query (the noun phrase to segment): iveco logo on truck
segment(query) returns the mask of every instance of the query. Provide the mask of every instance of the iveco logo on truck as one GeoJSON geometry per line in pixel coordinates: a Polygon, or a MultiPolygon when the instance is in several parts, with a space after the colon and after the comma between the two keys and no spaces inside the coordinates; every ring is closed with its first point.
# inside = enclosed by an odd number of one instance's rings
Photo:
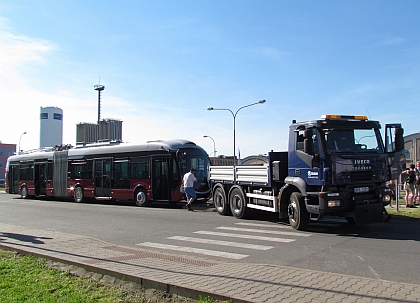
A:
{"type": "Polygon", "coordinates": [[[370,164],[370,160],[368,159],[354,159],[353,162],[354,166],[353,166],[352,170],[369,170],[373,168],[368,164],[370,164]]]}
{"type": "Polygon", "coordinates": [[[370,164],[370,160],[368,159],[357,159],[353,160],[355,165],[370,164]]]}

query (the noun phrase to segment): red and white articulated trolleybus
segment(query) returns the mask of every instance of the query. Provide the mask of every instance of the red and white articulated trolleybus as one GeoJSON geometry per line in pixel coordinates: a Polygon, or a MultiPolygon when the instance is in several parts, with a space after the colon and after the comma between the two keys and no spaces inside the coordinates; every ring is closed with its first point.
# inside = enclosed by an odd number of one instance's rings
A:
{"type": "Polygon", "coordinates": [[[188,140],[170,140],[168,141],[151,141],[144,144],[135,144],[116,142],[96,143],[73,148],[69,146],[60,146],[47,150],[40,150],[32,152],[25,152],[9,157],[6,169],[6,192],[12,194],[20,194],[21,198],[46,196],[57,197],[73,197],[75,202],[80,202],[90,199],[103,199],[134,200],[138,206],[147,206],[153,201],[159,201],[178,202],[186,196],[181,190],[182,176],[193,167],[196,171],[195,175],[198,180],[194,185],[197,193],[197,198],[209,198],[210,192],[207,176],[210,160],[205,150],[188,140]]]}

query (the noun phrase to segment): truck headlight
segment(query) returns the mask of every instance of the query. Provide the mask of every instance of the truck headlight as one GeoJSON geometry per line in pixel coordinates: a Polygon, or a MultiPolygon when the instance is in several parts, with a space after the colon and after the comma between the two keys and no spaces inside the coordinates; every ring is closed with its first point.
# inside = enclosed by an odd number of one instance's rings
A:
{"type": "Polygon", "coordinates": [[[383,197],[383,201],[386,202],[390,202],[391,200],[391,196],[389,195],[384,195],[383,197]]]}
{"type": "Polygon", "coordinates": [[[331,200],[329,201],[328,202],[328,207],[339,207],[341,203],[340,204],[340,200],[331,200]]]}

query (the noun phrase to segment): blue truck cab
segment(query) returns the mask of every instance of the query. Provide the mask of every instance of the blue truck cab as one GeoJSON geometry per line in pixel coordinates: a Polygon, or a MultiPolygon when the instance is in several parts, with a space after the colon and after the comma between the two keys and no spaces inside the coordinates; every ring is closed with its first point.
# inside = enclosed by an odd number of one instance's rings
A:
{"type": "Polygon", "coordinates": [[[379,222],[383,221],[383,214],[384,206],[390,203],[391,196],[385,184],[390,178],[390,172],[395,154],[403,149],[403,130],[400,124],[392,124],[386,125],[384,143],[381,134],[381,124],[377,121],[368,120],[366,116],[325,115],[319,120],[300,122],[292,121],[289,130],[289,137],[287,175],[284,179],[284,184],[280,190],[280,196],[284,197],[280,204],[280,217],[288,216],[291,225],[297,229],[305,229],[310,219],[318,219],[325,215],[337,216],[346,218],[349,223],[358,223],[362,224],[379,222]]]}

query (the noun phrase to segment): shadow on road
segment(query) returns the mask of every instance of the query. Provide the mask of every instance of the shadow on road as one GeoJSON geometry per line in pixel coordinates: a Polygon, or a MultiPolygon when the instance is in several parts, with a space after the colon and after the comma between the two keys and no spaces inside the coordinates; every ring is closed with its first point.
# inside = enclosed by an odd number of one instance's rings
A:
{"type": "Polygon", "coordinates": [[[29,242],[35,244],[44,244],[45,242],[40,240],[48,240],[53,238],[44,237],[40,237],[29,235],[13,233],[8,233],[0,232],[0,241],[3,241],[2,237],[6,238],[13,239],[24,242],[29,242]]]}

